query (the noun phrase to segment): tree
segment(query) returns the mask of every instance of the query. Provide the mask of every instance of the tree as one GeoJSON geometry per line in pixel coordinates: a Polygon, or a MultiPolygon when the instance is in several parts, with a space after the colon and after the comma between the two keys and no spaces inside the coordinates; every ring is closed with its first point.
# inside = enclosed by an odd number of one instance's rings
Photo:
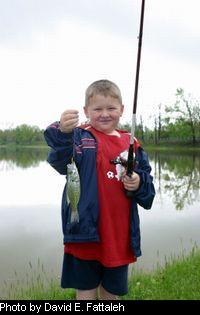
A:
{"type": "Polygon", "coordinates": [[[161,104],[159,104],[158,107],[159,111],[158,112],[158,142],[160,142],[161,138],[162,127],[162,123],[161,110],[161,104]]]}
{"type": "Polygon", "coordinates": [[[169,121],[169,122],[174,120],[180,125],[184,126],[189,126],[190,134],[192,138],[193,145],[195,145],[197,141],[197,135],[198,129],[200,125],[200,114],[199,105],[198,101],[196,101],[190,96],[186,97],[183,89],[181,88],[180,88],[176,90],[176,98],[177,98],[175,103],[174,106],[166,106],[165,110],[170,116],[168,117],[169,121]]]}
{"type": "Polygon", "coordinates": [[[158,123],[157,118],[158,117],[154,116],[154,140],[155,144],[158,144],[158,125],[157,127],[158,123]]]}
{"type": "Polygon", "coordinates": [[[15,145],[13,144],[20,145],[26,145],[45,144],[44,139],[43,132],[44,131],[39,129],[39,127],[35,126],[30,126],[25,124],[21,124],[23,125],[18,126],[14,129],[10,129],[0,130],[0,145],[15,145]]]}

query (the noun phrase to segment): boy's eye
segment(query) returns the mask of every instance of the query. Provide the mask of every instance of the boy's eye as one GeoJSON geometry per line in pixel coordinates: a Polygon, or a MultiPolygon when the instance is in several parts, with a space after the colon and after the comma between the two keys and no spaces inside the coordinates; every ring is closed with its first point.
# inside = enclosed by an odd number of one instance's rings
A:
{"type": "Polygon", "coordinates": [[[117,108],[113,107],[109,107],[109,110],[115,110],[117,108]]]}

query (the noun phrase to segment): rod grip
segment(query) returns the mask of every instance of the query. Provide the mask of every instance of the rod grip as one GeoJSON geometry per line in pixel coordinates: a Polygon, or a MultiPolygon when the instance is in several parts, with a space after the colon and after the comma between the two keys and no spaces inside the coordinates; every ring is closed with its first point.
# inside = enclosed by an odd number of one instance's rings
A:
{"type": "Polygon", "coordinates": [[[129,198],[133,198],[134,196],[134,191],[131,191],[125,190],[126,197],[129,198]]]}
{"type": "MultiPolygon", "coordinates": [[[[127,168],[126,175],[130,177],[131,177],[135,166],[134,149],[134,145],[132,144],[130,144],[128,155],[127,168]]],[[[134,191],[131,191],[125,190],[125,193],[128,198],[133,198],[134,194],[134,191]]]]}

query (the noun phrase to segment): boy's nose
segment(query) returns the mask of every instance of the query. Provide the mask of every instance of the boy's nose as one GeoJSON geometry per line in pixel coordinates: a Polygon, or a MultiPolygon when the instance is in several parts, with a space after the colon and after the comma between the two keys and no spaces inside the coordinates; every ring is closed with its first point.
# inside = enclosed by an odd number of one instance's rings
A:
{"type": "Polygon", "coordinates": [[[101,113],[101,117],[102,115],[104,117],[109,116],[109,112],[107,110],[103,110],[101,113]]]}

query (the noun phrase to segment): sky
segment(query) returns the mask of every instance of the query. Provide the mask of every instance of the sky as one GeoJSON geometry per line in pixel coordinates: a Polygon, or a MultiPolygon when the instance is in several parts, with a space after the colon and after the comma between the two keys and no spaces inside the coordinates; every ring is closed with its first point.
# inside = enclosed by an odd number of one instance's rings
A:
{"type": "MultiPolygon", "coordinates": [[[[77,109],[80,113],[80,123],[85,121],[83,112],[85,89],[94,81],[101,79],[108,79],[113,81],[120,87],[125,108],[124,115],[122,122],[131,122],[135,77],[141,0],[5,0],[0,0],[0,129],[11,128],[24,123],[36,126],[45,129],[50,123],[60,119],[61,114],[67,109],[77,109]]],[[[137,121],[142,115],[145,125],[151,124],[152,118],[158,111],[158,105],[172,105],[175,101],[176,89],[181,87],[189,94],[198,99],[200,98],[200,21],[199,17],[200,7],[200,0],[146,0],[138,98],[137,121]]]]}

